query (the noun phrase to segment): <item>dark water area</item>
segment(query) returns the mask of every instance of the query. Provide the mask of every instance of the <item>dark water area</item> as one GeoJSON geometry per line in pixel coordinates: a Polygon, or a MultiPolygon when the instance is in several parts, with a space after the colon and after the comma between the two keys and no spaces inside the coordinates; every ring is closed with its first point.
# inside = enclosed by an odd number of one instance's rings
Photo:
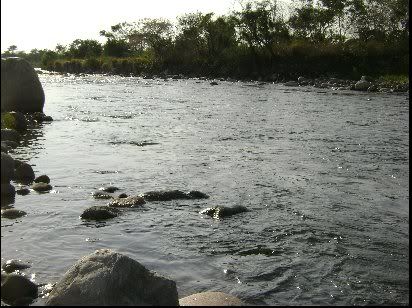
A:
{"type": "MultiPolygon", "coordinates": [[[[180,297],[207,290],[228,292],[251,304],[274,305],[409,305],[409,94],[390,94],[324,90],[309,87],[293,88],[277,84],[219,82],[217,86],[198,80],[153,80],[130,77],[87,75],[82,77],[54,75],[40,75],[46,96],[45,113],[55,120],[31,130],[25,145],[16,149],[13,157],[30,162],[36,174],[48,174],[53,186],[52,193],[17,196],[13,207],[26,211],[28,215],[15,220],[1,219],[1,262],[14,258],[28,262],[33,266],[25,272],[38,283],[54,283],[81,257],[101,248],[111,248],[176,281],[180,297]],[[87,207],[106,204],[108,200],[94,200],[91,194],[101,186],[119,186],[118,194],[136,195],[147,191],[169,189],[198,190],[210,195],[210,199],[149,202],[141,209],[133,209],[114,219],[99,223],[82,221],[79,216],[87,207]],[[202,209],[217,205],[226,206],[244,205],[251,211],[220,220],[200,215],[202,209]]],[[[44,305],[41,297],[33,305],[44,305]]]]}

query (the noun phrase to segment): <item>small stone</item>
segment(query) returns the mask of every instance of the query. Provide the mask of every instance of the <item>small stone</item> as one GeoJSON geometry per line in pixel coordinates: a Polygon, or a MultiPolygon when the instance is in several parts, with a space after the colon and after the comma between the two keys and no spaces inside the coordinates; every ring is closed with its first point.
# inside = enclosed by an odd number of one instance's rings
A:
{"type": "Polygon", "coordinates": [[[2,269],[8,274],[18,270],[21,270],[26,269],[32,267],[28,264],[24,263],[19,260],[13,259],[10,260],[6,261],[7,262],[2,265],[2,269]]]}
{"type": "Polygon", "coordinates": [[[17,301],[21,300],[24,298],[29,298],[33,299],[37,297],[38,286],[27,278],[23,276],[15,274],[8,274],[1,284],[1,297],[4,302],[8,304],[13,304],[17,301]]]}
{"type": "Polygon", "coordinates": [[[133,197],[119,198],[112,201],[107,205],[110,207],[116,207],[125,208],[123,207],[131,208],[138,207],[144,204],[145,204],[145,202],[144,198],[139,196],[137,196],[133,197]]]}
{"type": "Polygon", "coordinates": [[[107,192],[112,193],[118,190],[119,190],[119,188],[112,186],[108,186],[110,187],[103,187],[99,188],[99,190],[107,192]]]}
{"type": "Polygon", "coordinates": [[[48,184],[50,183],[50,178],[46,175],[41,175],[34,179],[34,182],[37,183],[42,182],[48,184]]]}
{"type": "Polygon", "coordinates": [[[97,191],[93,193],[92,192],[92,196],[97,199],[110,199],[114,198],[112,196],[105,193],[101,191],[97,191]]]}
{"type": "Polygon", "coordinates": [[[38,192],[43,192],[48,191],[52,189],[52,186],[50,184],[39,182],[40,183],[35,183],[32,185],[32,189],[38,192]]]}
{"type": "Polygon", "coordinates": [[[119,195],[118,198],[126,198],[129,196],[125,193],[123,193],[119,195]]]}
{"type": "Polygon", "coordinates": [[[15,219],[23,216],[27,214],[27,213],[21,210],[13,209],[4,209],[6,210],[1,210],[1,217],[4,218],[11,219],[15,219]]]}
{"type": "Polygon", "coordinates": [[[104,220],[116,217],[119,212],[119,210],[114,208],[110,208],[106,206],[92,206],[84,211],[80,217],[83,219],[92,220],[104,220]]]}
{"type": "Polygon", "coordinates": [[[29,189],[25,187],[23,188],[19,188],[21,189],[16,190],[16,194],[21,195],[23,196],[28,194],[30,193],[30,189],[29,189]]]}

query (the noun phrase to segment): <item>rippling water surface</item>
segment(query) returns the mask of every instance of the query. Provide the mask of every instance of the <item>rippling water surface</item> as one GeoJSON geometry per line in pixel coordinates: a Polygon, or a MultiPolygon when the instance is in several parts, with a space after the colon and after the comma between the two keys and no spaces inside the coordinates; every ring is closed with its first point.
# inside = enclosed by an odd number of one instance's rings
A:
{"type": "MultiPolygon", "coordinates": [[[[55,120],[29,131],[25,145],[16,149],[13,156],[32,164],[36,175],[48,174],[54,189],[51,193],[16,196],[14,207],[29,213],[23,218],[1,221],[1,262],[14,257],[33,264],[27,272],[38,283],[55,283],[75,261],[99,248],[112,248],[175,280],[181,297],[200,291],[217,290],[233,294],[252,304],[317,305],[409,304],[409,95],[345,92],[311,88],[293,88],[270,84],[220,82],[218,86],[211,86],[208,81],[190,80],[149,80],[129,77],[41,75],[46,97],[45,112],[55,120]],[[164,189],[199,190],[210,195],[209,199],[146,203],[143,209],[131,210],[117,218],[100,223],[82,221],[78,216],[89,206],[107,204],[106,200],[94,200],[91,193],[103,185],[114,185],[129,195],[164,189]],[[201,209],[216,205],[248,207],[251,211],[215,221],[198,213],[201,209]]],[[[34,305],[42,305],[44,300],[40,299],[34,305]]]]}

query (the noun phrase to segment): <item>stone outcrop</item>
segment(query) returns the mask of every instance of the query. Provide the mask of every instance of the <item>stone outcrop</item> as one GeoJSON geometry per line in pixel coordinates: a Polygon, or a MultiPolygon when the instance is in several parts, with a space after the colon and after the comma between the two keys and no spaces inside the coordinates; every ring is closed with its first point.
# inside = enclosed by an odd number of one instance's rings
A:
{"type": "Polygon", "coordinates": [[[73,306],[77,305],[92,306],[98,305],[103,306],[120,306],[124,305],[128,306],[132,305],[139,306],[145,305],[150,306],[176,306],[179,304],[178,299],[178,295],[175,282],[150,271],[138,262],[126,256],[108,249],[101,249],[77,261],[75,265],[70,268],[52,290],[46,302],[48,306],[58,305],[73,306]]]}
{"type": "Polygon", "coordinates": [[[44,105],[45,97],[43,89],[36,72],[30,64],[25,59],[14,57],[9,58],[1,58],[1,112],[13,111],[17,111],[25,113],[38,112],[42,112],[44,105]]]}
{"type": "Polygon", "coordinates": [[[179,299],[179,306],[243,306],[245,305],[243,301],[236,297],[225,293],[219,292],[203,292],[195,294],[179,299]]]}

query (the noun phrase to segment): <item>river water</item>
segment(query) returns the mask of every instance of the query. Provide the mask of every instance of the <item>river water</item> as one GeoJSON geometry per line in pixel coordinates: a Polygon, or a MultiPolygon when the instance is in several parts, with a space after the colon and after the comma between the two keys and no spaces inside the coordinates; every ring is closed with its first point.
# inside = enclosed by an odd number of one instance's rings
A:
{"type": "MultiPolygon", "coordinates": [[[[1,263],[16,257],[33,265],[25,272],[39,284],[56,282],[79,258],[101,248],[110,248],[127,255],[149,268],[176,281],[180,297],[207,290],[228,292],[251,304],[274,305],[334,305],[409,304],[409,94],[364,93],[311,88],[292,88],[277,84],[219,82],[216,87],[203,80],[171,80],[95,75],[39,75],[47,97],[44,112],[55,120],[29,131],[24,145],[16,149],[12,155],[31,164],[36,175],[47,174],[53,186],[51,193],[16,196],[14,207],[26,211],[28,215],[16,220],[1,219],[1,263]],[[147,191],[169,189],[198,190],[211,195],[209,199],[146,203],[142,209],[130,210],[114,219],[99,223],[82,221],[78,216],[91,205],[105,205],[107,201],[93,199],[91,193],[100,187],[109,185],[120,187],[118,193],[136,195],[147,191]],[[199,210],[216,205],[231,206],[244,205],[251,211],[220,220],[200,215],[199,210]]],[[[44,299],[38,299],[33,305],[44,305],[44,299]]]]}

